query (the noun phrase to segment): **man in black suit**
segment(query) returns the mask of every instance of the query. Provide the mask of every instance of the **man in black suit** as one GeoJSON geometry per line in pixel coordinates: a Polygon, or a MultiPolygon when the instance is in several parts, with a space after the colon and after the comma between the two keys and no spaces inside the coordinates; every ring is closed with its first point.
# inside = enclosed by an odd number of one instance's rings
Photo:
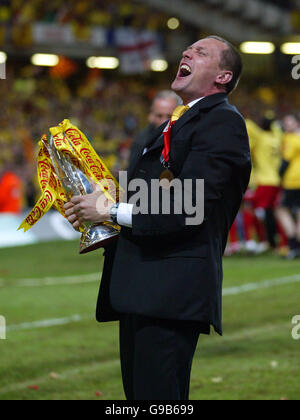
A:
{"type": "Polygon", "coordinates": [[[157,93],[152,102],[150,112],[148,117],[149,125],[135,137],[131,146],[130,155],[129,166],[131,166],[132,161],[143,152],[146,142],[148,138],[152,134],[154,130],[162,125],[165,121],[170,120],[172,114],[176,107],[182,104],[181,98],[174,92],[170,90],[164,90],[157,93]]]}
{"type": "Polygon", "coordinates": [[[178,199],[174,189],[170,188],[170,214],[163,213],[161,196],[144,196],[149,211],[138,212],[139,204],[130,187],[127,202],[116,205],[108,202],[98,190],[86,197],[74,197],[66,207],[69,220],[77,229],[81,220],[97,222],[116,219],[122,228],[118,242],[107,248],[97,310],[98,321],[120,320],[120,340],[121,362],[124,388],[127,399],[138,400],[188,400],[192,361],[200,333],[209,334],[211,326],[222,335],[222,256],[226,245],[228,233],[237,214],[250,177],[251,165],[248,138],[244,120],[236,108],[229,104],[227,97],[236,86],[240,78],[242,67],[240,56],[233,46],[221,38],[213,36],[198,41],[184,51],[177,75],[172,87],[182,98],[185,105],[189,106],[181,117],[171,124],[167,122],[148,138],[143,152],[135,156],[128,170],[128,180],[142,180],[141,184],[150,188],[152,181],[167,177],[182,181],[184,192],[190,198],[197,211],[199,187],[198,180],[204,180],[204,219],[196,218],[188,223],[191,215],[184,204],[178,212],[178,199]],[[103,203],[100,209],[95,206],[100,197],[103,203]]]}

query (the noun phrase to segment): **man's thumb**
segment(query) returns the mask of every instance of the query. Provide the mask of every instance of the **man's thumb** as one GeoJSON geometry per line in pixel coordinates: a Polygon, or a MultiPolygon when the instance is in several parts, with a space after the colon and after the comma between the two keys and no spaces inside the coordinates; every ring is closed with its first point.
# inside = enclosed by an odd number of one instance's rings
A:
{"type": "Polygon", "coordinates": [[[98,190],[99,190],[99,185],[93,180],[89,181],[91,182],[91,184],[93,191],[94,192],[98,190]]]}

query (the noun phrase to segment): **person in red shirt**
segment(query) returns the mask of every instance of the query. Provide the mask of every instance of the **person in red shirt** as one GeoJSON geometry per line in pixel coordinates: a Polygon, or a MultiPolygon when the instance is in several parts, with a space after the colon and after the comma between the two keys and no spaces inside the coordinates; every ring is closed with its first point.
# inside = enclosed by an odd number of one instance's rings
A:
{"type": "Polygon", "coordinates": [[[11,170],[7,168],[8,169],[1,172],[0,175],[0,213],[20,214],[22,212],[23,204],[23,187],[22,182],[20,178],[16,173],[11,170]]]}

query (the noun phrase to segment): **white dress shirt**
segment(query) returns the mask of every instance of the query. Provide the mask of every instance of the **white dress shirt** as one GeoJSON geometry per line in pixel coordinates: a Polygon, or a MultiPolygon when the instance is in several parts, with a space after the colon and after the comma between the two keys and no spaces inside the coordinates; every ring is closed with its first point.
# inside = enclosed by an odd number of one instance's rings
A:
{"type": "MultiPolygon", "coordinates": [[[[117,221],[120,226],[131,227],[132,227],[132,222],[133,204],[124,203],[120,203],[117,214],[117,221]]],[[[201,100],[205,98],[203,97],[193,101],[188,104],[189,108],[191,108],[197,103],[201,100]]],[[[145,154],[146,153],[148,149],[146,148],[145,147],[143,154],[145,154]]]]}

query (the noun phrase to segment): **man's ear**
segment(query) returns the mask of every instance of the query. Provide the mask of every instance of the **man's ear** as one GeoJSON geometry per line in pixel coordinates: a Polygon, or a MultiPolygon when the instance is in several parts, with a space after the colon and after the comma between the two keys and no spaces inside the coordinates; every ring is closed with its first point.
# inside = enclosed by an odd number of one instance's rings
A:
{"type": "Polygon", "coordinates": [[[218,85],[226,85],[231,82],[231,81],[233,77],[233,72],[228,70],[229,71],[225,70],[227,71],[223,70],[217,77],[216,82],[218,85]]]}

